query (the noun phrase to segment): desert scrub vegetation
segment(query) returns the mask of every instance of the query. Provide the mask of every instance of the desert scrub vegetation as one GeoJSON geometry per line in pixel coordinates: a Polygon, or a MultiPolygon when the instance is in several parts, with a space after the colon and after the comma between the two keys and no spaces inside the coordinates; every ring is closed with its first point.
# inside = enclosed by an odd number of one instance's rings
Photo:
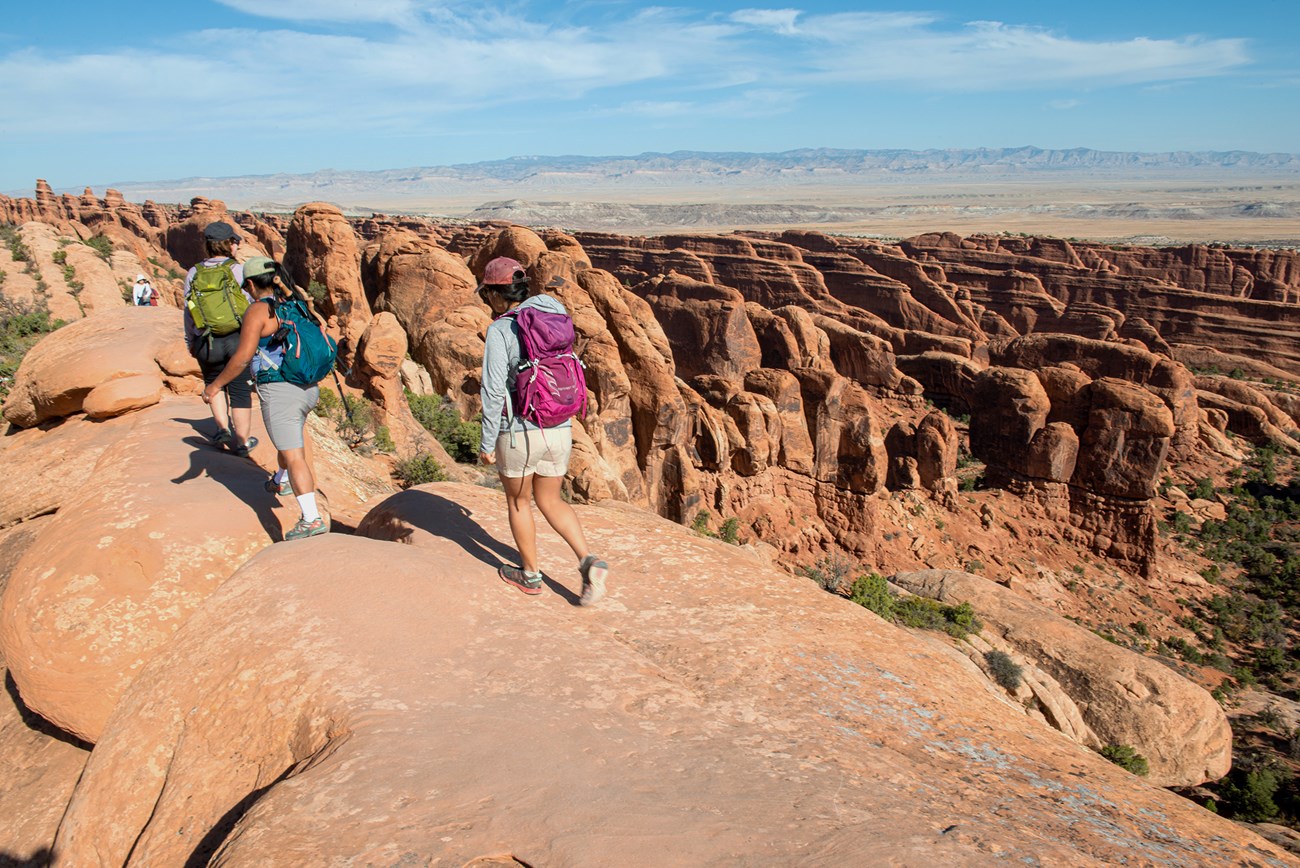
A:
{"type": "Polygon", "coordinates": [[[740,521],[738,517],[731,517],[724,520],[716,532],[711,529],[712,513],[708,510],[701,510],[695,515],[690,529],[701,536],[717,539],[733,545],[740,545],[739,533],[740,521]]]}
{"type": "Polygon", "coordinates": [[[22,240],[14,224],[0,224],[0,239],[10,251],[12,261],[21,262],[31,262],[31,251],[22,240]]]}
{"type": "Polygon", "coordinates": [[[394,475],[404,489],[417,485],[433,482],[446,481],[448,477],[442,465],[432,456],[426,453],[418,454],[401,459],[394,465],[394,475]]]}
{"type": "Polygon", "coordinates": [[[891,591],[885,578],[876,572],[860,573],[849,583],[847,577],[858,571],[857,565],[842,555],[827,555],[813,567],[801,567],[796,573],[812,579],[824,589],[833,593],[844,593],[846,589],[849,600],[870,610],[884,619],[906,627],[942,631],[957,639],[965,639],[969,634],[981,632],[983,626],[969,603],[963,602],[954,606],[920,596],[898,595],[891,591]]]}
{"type": "Polygon", "coordinates": [[[45,335],[65,325],[64,320],[51,320],[49,311],[0,296],[0,402],[7,398],[15,374],[25,354],[45,335]]]}
{"type": "Polygon", "coordinates": [[[377,425],[374,405],[366,398],[346,394],[342,395],[322,384],[317,405],[314,409],[315,414],[332,422],[336,430],[351,448],[367,454],[375,450],[392,452],[393,446],[390,433],[385,426],[377,425]]]}
{"type": "Polygon", "coordinates": [[[1110,744],[1105,746],[1100,750],[1100,754],[1114,764],[1136,775],[1145,776],[1149,774],[1149,764],[1147,758],[1137,752],[1131,745],[1110,744]]]}
{"type": "Polygon", "coordinates": [[[796,574],[813,580],[824,590],[838,594],[858,568],[857,564],[842,553],[832,552],[818,559],[812,567],[802,566],[796,570],[796,574]]]}
{"type": "Polygon", "coordinates": [[[94,250],[102,259],[107,260],[110,258],[114,249],[112,241],[107,237],[101,234],[92,237],[83,242],[87,246],[94,250]]]}
{"type": "Polygon", "coordinates": [[[469,421],[462,420],[455,404],[442,395],[417,395],[407,389],[404,394],[415,419],[441,443],[451,457],[459,463],[471,463],[477,460],[480,433],[479,414],[469,421]]]}
{"type": "Polygon", "coordinates": [[[1009,655],[999,650],[992,650],[984,653],[984,660],[990,674],[997,683],[1005,689],[1014,693],[1021,685],[1023,672],[1021,667],[1013,661],[1009,655]]]}

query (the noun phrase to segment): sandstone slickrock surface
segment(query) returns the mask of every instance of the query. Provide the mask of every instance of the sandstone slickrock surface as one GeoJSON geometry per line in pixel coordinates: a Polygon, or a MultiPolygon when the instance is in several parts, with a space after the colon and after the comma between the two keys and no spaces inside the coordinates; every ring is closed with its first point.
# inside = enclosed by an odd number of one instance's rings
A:
{"type": "MultiPolygon", "coordinates": [[[[986,626],[1053,679],[1062,689],[1087,728],[1079,740],[1096,750],[1108,745],[1130,745],[1149,759],[1149,782],[1158,786],[1190,786],[1223,777],[1231,766],[1232,736],[1224,710],[1208,693],[1162,664],[1107,641],[1038,604],[1028,601],[987,579],[960,571],[932,570],[896,574],[890,579],[904,589],[952,605],[968,601],[986,626]]],[[[1065,717],[1058,710],[1050,716],[1065,717]]]]}
{"type": "Polygon", "coordinates": [[[219,589],[143,670],[112,717],[68,808],[55,845],[58,863],[177,864],[208,859],[219,865],[291,865],[322,857],[386,864],[511,858],[523,864],[774,864],[967,863],[1006,858],[1075,864],[1293,864],[1287,856],[1251,833],[1154,788],[1028,721],[945,656],[911,644],[907,634],[808,583],[759,566],[748,555],[622,504],[581,508],[590,536],[630,580],[616,583],[603,608],[582,611],[573,605],[577,578],[558,541],[545,540],[542,559],[554,577],[541,599],[526,599],[496,579],[491,568],[509,535],[499,494],[448,483],[412,489],[374,509],[361,531],[407,543],[328,536],[272,548],[250,561],[219,589]],[[384,562],[358,606],[356,564],[384,562]],[[739,569],[751,578],[740,585],[718,579],[739,569]]]}
{"type": "MultiPolygon", "coordinates": [[[[87,746],[61,733],[28,709],[21,701],[0,655],[0,678],[4,684],[4,692],[0,696],[0,756],[3,760],[4,775],[0,775],[0,807],[5,821],[0,824],[0,858],[14,864],[41,864],[48,852],[67,804],[88,757],[87,746]]],[[[0,532],[0,591],[2,595],[14,565],[49,518],[40,518],[0,532]]]]}
{"type": "Polygon", "coordinates": [[[231,562],[238,563],[279,536],[282,520],[276,499],[261,489],[266,473],[252,463],[201,445],[202,416],[170,402],[134,414],[134,425],[103,451],[86,480],[43,528],[14,569],[0,608],[0,648],[27,705],[66,731],[93,743],[121,694],[143,662],[228,575],[231,562]]]}

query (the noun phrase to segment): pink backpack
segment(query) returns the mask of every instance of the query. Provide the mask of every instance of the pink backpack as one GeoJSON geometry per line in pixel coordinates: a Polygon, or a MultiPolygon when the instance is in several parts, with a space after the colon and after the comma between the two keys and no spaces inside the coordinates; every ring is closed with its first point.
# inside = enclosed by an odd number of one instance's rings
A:
{"type": "Polygon", "coordinates": [[[540,428],[553,427],[577,415],[585,416],[587,405],[587,393],[583,363],[574,351],[575,333],[572,318],[566,314],[550,312],[534,307],[525,307],[502,315],[515,319],[522,350],[522,357],[516,370],[513,406],[514,414],[533,422],[540,428]]]}

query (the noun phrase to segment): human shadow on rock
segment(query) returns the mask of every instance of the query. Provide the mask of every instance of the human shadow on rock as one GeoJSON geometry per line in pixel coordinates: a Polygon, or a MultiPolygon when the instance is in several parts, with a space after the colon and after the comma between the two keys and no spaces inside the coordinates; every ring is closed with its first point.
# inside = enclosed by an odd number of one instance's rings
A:
{"type": "Polygon", "coordinates": [[[249,458],[236,456],[214,445],[208,437],[202,433],[202,424],[190,419],[175,419],[175,421],[191,424],[200,434],[183,438],[182,442],[194,447],[190,455],[190,466],[180,475],[170,480],[174,484],[182,484],[205,474],[221,484],[252,509],[270,538],[277,541],[282,538],[282,527],[273,509],[278,502],[275,496],[265,490],[266,471],[249,458]]]}
{"type": "MultiPolygon", "coordinates": [[[[473,513],[463,505],[426,490],[409,489],[389,497],[386,503],[395,506],[404,518],[401,525],[394,523],[390,528],[393,534],[389,538],[401,542],[409,542],[412,527],[456,543],[469,554],[488,566],[495,572],[503,563],[518,564],[520,560],[518,551],[494,537],[472,518],[473,513]]],[[[544,580],[550,589],[573,605],[578,605],[578,596],[563,585],[544,575],[544,580]]]]}

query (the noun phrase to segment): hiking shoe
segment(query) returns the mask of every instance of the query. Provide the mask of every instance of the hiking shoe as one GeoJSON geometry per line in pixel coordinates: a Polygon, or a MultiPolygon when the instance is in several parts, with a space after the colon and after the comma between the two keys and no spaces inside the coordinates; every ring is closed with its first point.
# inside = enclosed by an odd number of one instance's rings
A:
{"type": "Polygon", "coordinates": [[[216,433],[210,437],[211,442],[219,448],[223,448],[228,447],[233,440],[232,434],[230,430],[225,428],[220,428],[216,433]]]}
{"type": "Polygon", "coordinates": [[[594,555],[589,555],[581,561],[579,569],[583,582],[579,604],[583,606],[593,605],[601,600],[606,592],[606,580],[609,569],[607,563],[594,555]]]}
{"type": "Polygon", "coordinates": [[[516,587],[524,593],[530,595],[536,595],[542,593],[542,574],[530,575],[521,568],[503,565],[497,571],[504,582],[516,587]]]}
{"type": "Polygon", "coordinates": [[[281,496],[289,496],[293,495],[293,488],[287,476],[283,482],[276,483],[274,475],[264,482],[264,487],[267,492],[281,496]]]}
{"type": "Polygon", "coordinates": [[[238,447],[230,446],[230,451],[234,454],[240,457],[247,457],[253,448],[255,448],[259,441],[257,437],[250,437],[238,447]]]}
{"type": "Polygon", "coordinates": [[[301,539],[325,533],[330,529],[321,516],[310,522],[302,518],[289,531],[284,534],[284,541],[301,539]]]}

